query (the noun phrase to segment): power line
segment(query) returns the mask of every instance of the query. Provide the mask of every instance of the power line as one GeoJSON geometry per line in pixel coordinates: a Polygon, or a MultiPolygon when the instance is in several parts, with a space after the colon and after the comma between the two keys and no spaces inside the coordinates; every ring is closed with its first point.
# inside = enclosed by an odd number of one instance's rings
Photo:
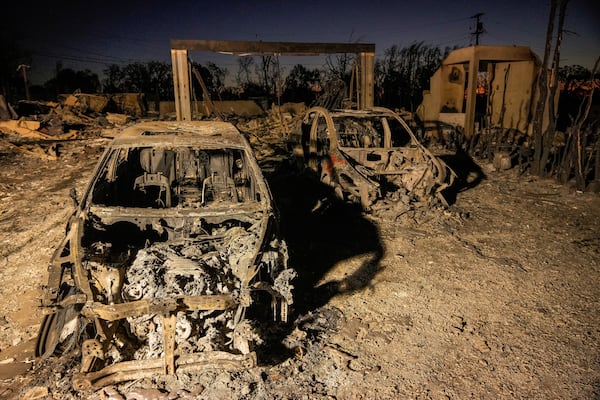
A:
{"type": "MultiPolygon", "coordinates": [[[[84,53],[95,56],[100,57],[103,59],[120,61],[123,62],[135,62],[135,60],[133,59],[128,59],[120,57],[104,54],[88,50],[85,50],[78,48],[62,45],[58,46],[66,49],[75,51],[80,53],[84,53]]],[[[74,55],[75,58],[78,55],[74,55]]]]}
{"type": "Polygon", "coordinates": [[[440,46],[446,45],[451,43],[458,44],[456,45],[463,43],[468,39],[470,38],[470,35],[463,35],[454,39],[450,39],[446,41],[434,44],[439,47],[440,46]]]}
{"type": "MultiPolygon", "coordinates": [[[[156,50],[162,50],[160,51],[168,50],[168,48],[158,44],[156,40],[150,40],[131,37],[118,35],[95,31],[88,31],[82,34],[85,36],[92,37],[101,39],[106,40],[116,39],[122,42],[126,41],[127,42],[136,43],[136,46],[156,50]]],[[[168,45],[168,40],[164,40],[167,47],[168,45]]]]}
{"type": "Polygon", "coordinates": [[[48,53],[40,52],[33,52],[32,54],[35,56],[39,56],[48,58],[61,59],[86,63],[102,64],[108,66],[112,64],[125,64],[127,63],[122,61],[118,62],[114,62],[106,60],[90,58],[91,57],[80,57],[68,55],[64,55],[48,53]]]}

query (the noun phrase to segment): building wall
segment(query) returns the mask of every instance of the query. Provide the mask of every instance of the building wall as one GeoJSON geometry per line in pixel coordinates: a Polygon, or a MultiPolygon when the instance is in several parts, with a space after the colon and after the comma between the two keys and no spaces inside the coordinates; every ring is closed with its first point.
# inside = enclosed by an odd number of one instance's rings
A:
{"type": "Polygon", "coordinates": [[[440,113],[463,113],[463,103],[465,88],[465,67],[460,63],[455,65],[443,65],[434,74],[430,80],[430,90],[425,92],[422,104],[417,108],[417,114],[422,121],[437,121],[440,117],[440,113]]]}
{"type": "Polygon", "coordinates": [[[492,127],[501,127],[507,129],[515,129],[521,132],[526,132],[529,121],[530,122],[533,86],[535,80],[536,68],[533,61],[521,61],[519,62],[504,62],[495,64],[493,78],[491,82],[491,91],[490,95],[491,107],[491,123],[492,127]]]}

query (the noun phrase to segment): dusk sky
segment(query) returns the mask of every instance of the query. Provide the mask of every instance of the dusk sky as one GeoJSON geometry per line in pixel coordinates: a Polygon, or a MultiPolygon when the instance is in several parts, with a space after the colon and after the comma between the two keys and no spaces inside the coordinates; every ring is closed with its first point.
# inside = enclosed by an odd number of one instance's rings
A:
{"type": "MultiPolygon", "coordinates": [[[[57,1],[22,1],[13,8],[12,28],[21,33],[24,46],[32,52],[31,75],[33,83],[42,83],[52,77],[55,64],[60,60],[64,68],[89,69],[99,73],[109,65],[156,60],[170,62],[170,39],[196,39],[375,43],[377,57],[383,57],[385,49],[395,44],[401,47],[420,42],[439,47],[454,46],[464,47],[474,43],[475,20],[470,17],[481,11],[485,32],[479,39],[482,45],[527,45],[542,58],[550,0],[492,1],[455,0],[446,2],[427,0],[403,1],[313,1],[177,1],[57,1]]],[[[596,58],[600,56],[600,2],[595,0],[570,0],[565,27],[569,32],[564,36],[561,57],[561,65],[579,64],[591,69],[596,58]]],[[[210,60],[228,69],[230,76],[235,76],[237,61],[235,57],[203,52],[190,52],[190,59],[202,63],[210,60]]],[[[298,63],[314,68],[319,67],[323,59],[304,57],[282,60],[285,71],[298,63]]]]}

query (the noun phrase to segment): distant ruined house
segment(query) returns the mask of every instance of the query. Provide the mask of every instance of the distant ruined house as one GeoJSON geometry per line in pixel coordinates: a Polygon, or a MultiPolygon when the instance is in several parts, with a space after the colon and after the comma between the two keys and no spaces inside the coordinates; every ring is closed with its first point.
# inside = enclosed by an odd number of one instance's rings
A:
{"type": "MultiPolygon", "coordinates": [[[[452,51],[430,79],[430,90],[424,92],[423,101],[417,110],[417,115],[433,135],[442,133],[444,124],[459,127],[467,140],[475,134],[491,130],[515,130],[522,134],[530,133],[532,119],[537,98],[537,80],[541,64],[538,56],[525,46],[486,46],[478,45],[452,51]]],[[[544,126],[548,121],[548,112],[544,116],[544,126]]]]}

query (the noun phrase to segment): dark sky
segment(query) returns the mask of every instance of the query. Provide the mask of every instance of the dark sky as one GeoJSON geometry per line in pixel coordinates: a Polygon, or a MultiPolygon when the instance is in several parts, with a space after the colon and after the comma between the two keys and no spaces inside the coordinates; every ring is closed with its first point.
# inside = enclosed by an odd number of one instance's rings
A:
{"type": "MultiPolygon", "coordinates": [[[[480,37],[480,44],[528,46],[542,58],[550,0],[492,1],[457,0],[444,2],[428,0],[400,1],[322,1],[306,0],[284,1],[181,1],[177,0],[167,1],[75,1],[47,0],[43,1],[21,1],[13,4],[11,24],[23,37],[25,46],[31,50],[34,56],[31,67],[32,81],[39,83],[51,78],[56,61],[62,61],[63,66],[78,70],[88,68],[100,73],[110,63],[124,64],[154,60],[170,61],[169,39],[205,39],[324,42],[360,42],[376,44],[376,57],[382,57],[385,50],[395,44],[401,47],[422,41],[433,46],[467,46],[474,43],[474,37],[468,33],[474,31],[475,19],[468,18],[481,11],[486,33],[480,37]]],[[[580,64],[590,69],[600,53],[600,2],[596,0],[570,0],[565,27],[570,33],[564,37],[562,49],[562,65],[580,64]]],[[[234,76],[237,63],[235,57],[201,52],[191,52],[189,57],[198,62],[212,61],[227,68],[234,76]]],[[[317,68],[323,59],[298,58],[281,62],[286,69],[297,63],[317,68]]]]}

